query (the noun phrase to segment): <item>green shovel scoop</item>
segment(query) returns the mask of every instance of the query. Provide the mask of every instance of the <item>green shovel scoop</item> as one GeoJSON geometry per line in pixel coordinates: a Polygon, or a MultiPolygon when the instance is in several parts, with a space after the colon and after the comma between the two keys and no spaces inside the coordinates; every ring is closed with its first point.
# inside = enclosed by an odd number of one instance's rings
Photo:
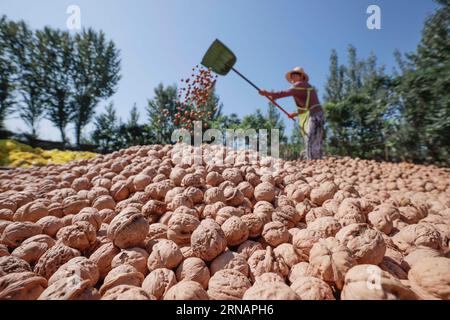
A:
{"type": "MultiPolygon", "coordinates": [[[[257,90],[261,91],[259,87],[234,68],[234,66],[237,61],[236,55],[219,40],[217,38],[212,44],[204,56],[201,63],[205,67],[210,69],[217,74],[224,76],[228,74],[231,69],[233,71],[248,83],[257,90]]],[[[270,101],[273,104],[281,110],[285,114],[290,118],[289,113],[274,100],[269,97],[267,97],[270,101]]]]}

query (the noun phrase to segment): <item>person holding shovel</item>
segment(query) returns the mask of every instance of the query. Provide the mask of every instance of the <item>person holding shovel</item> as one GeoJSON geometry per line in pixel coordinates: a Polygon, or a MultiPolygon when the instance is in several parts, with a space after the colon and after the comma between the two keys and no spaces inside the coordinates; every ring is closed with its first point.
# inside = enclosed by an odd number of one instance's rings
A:
{"type": "Polygon", "coordinates": [[[299,116],[299,123],[302,134],[305,140],[306,157],[309,160],[321,159],[323,154],[322,145],[324,126],[324,111],[320,104],[316,90],[309,84],[309,77],[303,68],[297,67],[286,74],[286,80],[293,85],[291,88],[286,90],[275,92],[271,92],[264,90],[260,90],[260,94],[271,99],[275,100],[286,97],[293,96],[299,112],[289,114],[292,119],[299,116]]]}

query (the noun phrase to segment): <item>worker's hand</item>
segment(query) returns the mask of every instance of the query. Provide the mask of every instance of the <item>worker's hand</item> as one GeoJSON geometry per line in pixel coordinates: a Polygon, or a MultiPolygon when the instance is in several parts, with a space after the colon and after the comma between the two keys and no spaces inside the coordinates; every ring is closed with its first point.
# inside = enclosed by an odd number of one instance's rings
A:
{"type": "Polygon", "coordinates": [[[266,97],[270,97],[271,93],[265,90],[261,90],[260,89],[259,94],[266,97]]]}

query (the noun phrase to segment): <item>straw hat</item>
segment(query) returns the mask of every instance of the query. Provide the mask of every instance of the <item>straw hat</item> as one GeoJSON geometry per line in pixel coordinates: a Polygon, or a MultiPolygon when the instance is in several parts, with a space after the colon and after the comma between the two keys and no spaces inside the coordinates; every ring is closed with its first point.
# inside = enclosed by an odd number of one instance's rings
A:
{"type": "Polygon", "coordinates": [[[299,67],[295,67],[295,68],[287,73],[285,77],[288,82],[290,82],[292,74],[300,74],[304,76],[305,77],[305,81],[307,82],[309,81],[309,77],[307,73],[305,72],[303,68],[299,67]]]}

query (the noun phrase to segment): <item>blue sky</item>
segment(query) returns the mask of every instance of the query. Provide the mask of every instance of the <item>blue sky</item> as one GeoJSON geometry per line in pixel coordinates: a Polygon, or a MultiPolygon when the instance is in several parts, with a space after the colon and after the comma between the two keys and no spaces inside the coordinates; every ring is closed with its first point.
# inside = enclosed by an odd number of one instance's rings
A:
{"type": "MultiPolygon", "coordinates": [[[[430,0],[275,0],[98,0],[39,0],[0,0],[0,13],[14,20],[23,19],[33,28],[41,28],[46,25],[66,30],[67,6],[74,4],[80,6],[82,26],[104,31],[109,39],[113,39],[121,51],[122,67],[122,77],[116,94],[107,101],[102,101],[96,110],[100,113],[109,101],[113,101],[121,118],[126,119],[132,106],[136,103],[141,113],[141,121],[145,120],[145,107],[148,98],[153,98],[153,89],[158,83],[173,84],[188,76],[192,67],[199,63],[205,51],[215,38],[219,38],[233,50],[239,59],[235,67],[263,88],[272,89],[282,89],[288,86],[284,79],[285,72],[296,66],[303,66],[310,75],[311,83],[317,87],[321,97],[328,72],[330,51],[335,48],[343,62],[348,44],[356,46],[360,57],[366,57],[372,50],[378,56],[379,62],[386,65],[388,72],[395,65],[393,55],[395,49],[405,52],[414,50],[419,40],[424,20],[437,6],[430,0]],[[380,6],[382,15],[382,30],[369,30],[366,26],[367,17],[366,8],[372,4],[380,6]]],[[[256,91],[232,73],[218,80],[217,91],[224,105],[224,113],[236,113],[241,116],[254,112],[257,107],[266,108],[267,103],[256,91]]],[[[40,126],[41,138],[59,140],[59,132],[44,120],[40,126]]],[[[8,119],[7,125],[10,130],[26,130],[20,119],[8,119]]],[[[288,109],[294,110],[294,103],[289,99],[279,101],[288,109]]],[[[70,126],[67,130],[73,142],[73,131],[70,126]]],[[[291,121],[285,120],[290,131],[292,127],[291,121]]],[[[91,124],[84,133],[92,130],[91,124]]]]}

